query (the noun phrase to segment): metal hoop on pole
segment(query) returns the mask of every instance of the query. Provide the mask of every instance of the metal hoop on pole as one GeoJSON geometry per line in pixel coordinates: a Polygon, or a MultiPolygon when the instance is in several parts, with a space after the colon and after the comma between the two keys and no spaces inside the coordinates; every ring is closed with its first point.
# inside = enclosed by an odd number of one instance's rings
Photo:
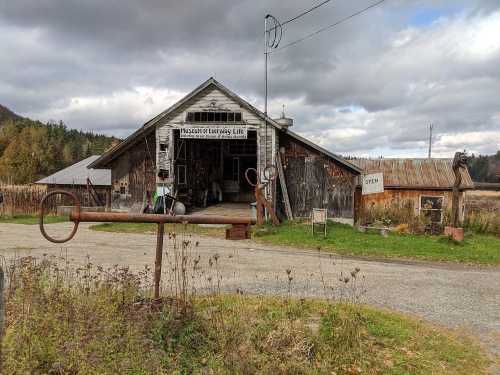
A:
{"type": "Polygon", "coordinates": [[[73,238],[76,233],[78,229],[79,221],[81,210],[81,205],[79,200],[76,195],[70,192],[62,190],[55,190],[45,195],[40,203],[39,220],[39,226],[41,234],[49,241],[55,243],[63,243],[67,242],[73,238]],[[45,204],[49,198],[57,194],[69,196],[73,201],[76,210],[76,214],[71,213],[71,218],[74,218],[74,226],[71,232],[68,237],[61,239],[57,239],[49,236],[45,230],[43,221],[45,212],[45,204]]]}
{"type": "Polygon", "coordinates": [[[259,180],[258,171],[254,168],[248,168],[245,172],[245,176],[246,180],[250,186],[255,187],[259,184],[259,180]],[[250,171],[254,172],[256,176],[256,181],[255,183],[251,181],[248,174],[250,171]]]}

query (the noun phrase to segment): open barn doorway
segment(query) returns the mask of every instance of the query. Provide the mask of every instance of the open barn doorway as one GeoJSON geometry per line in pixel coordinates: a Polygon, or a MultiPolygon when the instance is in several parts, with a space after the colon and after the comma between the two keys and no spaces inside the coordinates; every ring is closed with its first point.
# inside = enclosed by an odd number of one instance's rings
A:
{"type": "Polygon", "coordinates": [[[229,202],[236,208],[249,207],[249,203],[254,201],[253,187],[248,184],[245,177],[245,171],[249,168],[257,168],[257,142],[256,131],[249,131],[246,139],[195,139],[175,137],[175,183],[177,191],[178,199],[185,203],[190,210],[225,204],[226,207],[230,207],[229,202]]]}

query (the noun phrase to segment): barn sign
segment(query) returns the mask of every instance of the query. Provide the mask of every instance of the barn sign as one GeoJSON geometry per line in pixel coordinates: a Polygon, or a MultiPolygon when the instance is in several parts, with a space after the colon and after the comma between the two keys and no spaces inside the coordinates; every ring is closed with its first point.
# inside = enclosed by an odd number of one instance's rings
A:
{"type": "Polygon", "coordinates": [[[180,132],[180,138],[201,139],[247,139],[248,129],[246,126],[226,126],[216,125],[218,126],[206,127],[191,127],[187,126],[179,128],[180,132]]]}
{"type": "Polygon", "coordinates": [[[371,174],[367,174],[362,176],[362,195],[364,195],[384,192],[383,173],[373,173],[371,174]]]}

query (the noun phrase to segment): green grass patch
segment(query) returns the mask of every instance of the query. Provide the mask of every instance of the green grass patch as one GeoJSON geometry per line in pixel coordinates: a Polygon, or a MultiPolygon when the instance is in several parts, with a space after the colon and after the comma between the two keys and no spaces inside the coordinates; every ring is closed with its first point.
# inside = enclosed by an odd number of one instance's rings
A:
{"type": "Polygon", "coordinates": [[[6,323],[3,341],[3,372],[10,374],[289,374],[455,374],[484,374],[490,362],[475,342],[401,314],[360,305],[313,300],[218,294],[207,296],[192,296],[182,303],[172,298],[165,298],[159,303],[148,299],[149,289],[142,289],[139,282],[144,276],[120,268],[96,269],[90,264],[75,270],[45,261],[37,262],[26,260],[15,269],[6,298],[6,323]]]}
{"type": "MultiPolygon", "coordinates": [[[[107,232],[138,233],[151,234],[157,232],[157,224],[153,223],[105,223],[101,224],[97,224],[90,226],[91,230],[107,232]]],[[[222,237],[225,235],[225,227],[217,226],[202,226],[194,224],[165,224],[165,231],[170,232],[175,232],[179,233],[184,232],[203,235],[222,237]]]]}
{"type": "Polygon", "coordinates": [[[164,312],[155,329],[155,340],[161,344],[167,355],[166,367],[168,372],[177,373],[306,374],[483,374],[489,362],[477,345],[470,340],[433,327],[415,319],[400,314],[352,304],[332,304],[315,300],[290,300],[268,297],[246,297],[230,295],[220,295],[215,297],[197,298],[194,307],[195,313],[185,320],[176,322],[169,312],[164,312]]]}
{"type": "Polygon", "coordinates": [[[377,232],[362,233],[350,226],[332,222],[328,222],[328,228],[326,238],[320,232],[312,236],[310,224],[298,222],[286,222],[277,227],[267,226],[254,228],[254,238],[260,241],[278,245],[283,245],[334,252],[340,254],[369,257],[379,257],[412,259],[496,265],[500,264],[500,238],[492,235],[480,234],[467,234],[463,243],[458,243],[442,236],[434,236],[410,234],[400,234],[391,232],[387,238],[383,237],[377,232]]]}
{"type": "MultiPolygon", "coordinates": [[[[36,225],[39,223],[39,219],[38,215],[16,215],[12,216],[0,216],[0,223],[10,223],[17,224],[32,225],[36,225]]],[[[64,222],[69,221],[69,217],[65,216],[48,215],[44,217],[44,223],[47,224],[64,222]]]]}

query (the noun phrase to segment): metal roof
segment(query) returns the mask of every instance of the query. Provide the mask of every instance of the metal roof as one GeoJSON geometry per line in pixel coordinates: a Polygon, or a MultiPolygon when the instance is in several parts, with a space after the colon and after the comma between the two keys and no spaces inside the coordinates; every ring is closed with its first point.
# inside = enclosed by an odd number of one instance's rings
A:
{"type": "Polygon", "coordinates": [[[214,86],[248,110],[252,112],[272,126],[287,133],[298,141],[302,142],[342,164],[355,172],[360,173],[360,169],[340,156],[333,153],[323,148],[301,136],[287,129],[242,98],[230,90],[212,77],[208,79],[176,103],[152,119],[147,122],[140,128],[120,143],[106,152],[100,157],[91,163],[90,167],[95,168],[101,168],[118,156],[125,152],[127,148],[135,144],[138,140],[146,136],[149,132],[154,130],[159,122],[201,92],[211,86],[214,86]]]}
{"type": "MultiPolygon", "coordinates": [[[[366,173],[382,172],[384,176],[384,187],[389,188],[424,189],[452,189],[455,177],[452,167],[453,159],[435,158],[430,159],[426,158],[419,159],[403,158],[379,158],[377,159],[353,159],[349,161],[359,167],[366,173]]],[[[462,169],[462,178],[461,189],[472,189],[474,185],[467,169],[462,169]]]]}
{"type": "Polygon", "coordinates": [[[87,168],[91,163],[98,159],[101,155],[94,155],[85,159],[59,171],[36,182],[36,184],[70,185],[86,185],[87,178],[89,178],[94,186],[111,186],[111,170],[107,169],[91,169],[87,168]]]}
{"type": "Polygon", "coordinates": [[[101,168],[109,162],[124,152],[128,147],[133,145],[140,139],[148,134],[155,129],[157,124],[163,119],[172,113],[184,104],[209,87],[214,86],[239,103],[244,107],[255,114],[262,119],[266,119],[269,124],[279,129],[283,128],[277,122],[269,117],[266,117],[263,112],[262,112],[230,90],[212,77],[211,77],[177,102],[158,115],[148,121],[141,127],[117,145],[108,150],[90,165],[93,168],[101,168]]]}

